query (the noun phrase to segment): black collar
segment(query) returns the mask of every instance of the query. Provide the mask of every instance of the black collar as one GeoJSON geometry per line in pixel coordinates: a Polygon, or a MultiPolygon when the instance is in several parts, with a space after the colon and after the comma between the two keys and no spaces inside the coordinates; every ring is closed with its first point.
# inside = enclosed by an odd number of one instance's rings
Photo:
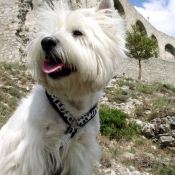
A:
{"type": "Polygon", "coordinates": [[[66,129],[65,134],[68,134],[71,139],[75,134],[76,134],[78,130],[93,118],[94,118],[97,113],[98,109],[98,105],[96,103],[89,111],[78,118],[75,118],[69,111],[65,109],[64,104],[62,104],[61,100],[54,95],[50,95],[46,90],[46,95],[52,105],[61,117],[64,120],[67,125],[67,131],[66,129]],[[73,121],[76,121],[76,125],[75,127],[71,126],[71,125],[73,121]]]}

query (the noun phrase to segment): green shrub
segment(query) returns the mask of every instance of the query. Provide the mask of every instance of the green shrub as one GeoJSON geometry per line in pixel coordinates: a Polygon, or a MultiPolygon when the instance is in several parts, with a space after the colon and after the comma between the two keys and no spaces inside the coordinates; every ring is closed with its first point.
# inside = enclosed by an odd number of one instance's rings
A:
{"type": "Polygon", "coordinates": [[[124,138],[127,139],[127,140],[132,138],[135,134],[140,133],[141,127],[138,125],[134,123],[128,122],[126,120],[129,116],[121,111],[120,110],[108,108],[109,109],[100,109],[100,111],[99,111],[101,123],[101,127],[100,132],[101,130],[102,135],[109,136],[110,139],[120,139],[124,138]]]}

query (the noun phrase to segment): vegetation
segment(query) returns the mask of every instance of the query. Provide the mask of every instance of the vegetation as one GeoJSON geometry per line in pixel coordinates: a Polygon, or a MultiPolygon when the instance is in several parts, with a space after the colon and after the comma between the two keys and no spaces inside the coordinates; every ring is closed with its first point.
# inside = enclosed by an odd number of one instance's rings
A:
{"type": "Polygon", "coordinates": [[[126,120],[130,117],[129,116],[120,110],[108,108],[103,108],[102,110],[101,108],[99,112],[100,116],[101,124],[101,128],[100,130],[103,135],[108,136],[109,136],[110,139],[121,139],[123,138],[128,139],[132,139],[132,138],[135,134],[139,134],[141,129],[142,128],[138,125],[134,123],[129,122],[129,120],[126,120]]]}
{"type": "Polygon", "coordinates": [[[21,64],[15,63],[10,63],[0,62],[0,76],[1,74],[0,81],[0,125],[0,129],[2,126],[8,119],[12,114],[16,108],[18,104],[20,99],[26,95],[31,89],[31,87],[33,83],[33,81],[26,69],[26,66],[21,64]]]}
{"type": "MultiPolygon", "coordinates": [[[[102,148],[102,153],[101,164],[103,169],[99,172],[95,173],[97,175],[102,175],[106,174],[106,169],[117,165],[134,166],[137,170],[147,172],[154,175],[175,175],[175,160],[171,157],[174,157],[174,150],[171,151],[168,147],[162,149],[156,144],[142,136],[140,131],[140,127],[130,120],[134,118],[138,118],[143,121],[149,121],[157,117],[164,117],[164,115],[175,114],[174,108],[175,104],[175,87],[171,85],[158,82],[146,83],[148,82],[134,80],[130,78],[121,78],[119,79],[114,79],[112,86],[105,89],[106,96],[110,99],[110,104],[107,105],[103,104],[99,104],[100,108],[101,130],[101,134],[98,135],[98,141],[102,148]],[[135,105],[132,113],[128,114],[123,112],[125,110],[119,110],[115,108],[127,102],[132,99],[141,102],[135,105]],[[125,158],[122,154],[126,152],[134,154],[134,159],[125,158]],[[168,164],[164,163],[163,159],[169,159],[168,164]]],[[[8,63],[0,62],[0,104],[0,128],[8,119],[12,114],[18,104],[20,99],[25,96],[32,89],[34,82],[26,69],[25,65],[14,63],[8,63]]]]}
{"type": "Polygon", "coordinates": [[[173,86],[169,84],[164,84],[160,82],[156,82],[148,83],[143,81],[139,81],[131,79],[125,78],[127,79],[124,78],[120,79],[115,79],[117,80],[112,82],[114,87],[110,89],[109,88],[105,89],[106,97],[108,97],[110,102],[119,104],[122,103],[126,103],[129,99],[133,99],[141,101],[141,103],[136,105],[134,113],[132,117],[138,117],[143,119],[147,119],[149,121],[154,118],[157,117],[164,117],[165,113],[167,114],[171,113],[175,114],[174,105],[175,107],[175,91],[174,86],[173,86]],[[121,97],[121,93],[122,95],[122,100],[119,100],[117,102],[115,96],[116,98],[119,94],[119,97],[121,97]],[[150,111],[149,115],[146,111],[150,111]],[[125,91],[122,93],[121,92],[125,91]]]}
{"type": "Polygon", "coordinates": [[[132,25],[132,30],[130,31],[128,31],[126,40],[127,42],[126,46],[128,49],[129,50],[127,54],[131,58],[137,59],[139,64],[139,74],[138,79],[141,80],[141,61],[144,60],[148,59],[152,57],[156,57],[158,56],[157,47],[158,49],[157,42],[154,38],[152,38],[148,37],[145,33],[144,31],[140,31],[139,26],[135,25],[132,25]]]}

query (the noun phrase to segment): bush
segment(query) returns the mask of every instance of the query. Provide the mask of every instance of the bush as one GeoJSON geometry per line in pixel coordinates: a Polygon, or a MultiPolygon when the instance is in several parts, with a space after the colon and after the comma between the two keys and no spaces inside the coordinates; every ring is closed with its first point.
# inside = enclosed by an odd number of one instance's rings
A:
{"type": "Polygon", "coordinates": [[[121,111],[116,109],[112,109],[108,108],[109,109],[100,109],[99,113],[100,115],[101,124],[101,128],[100,130],[102,135],[109,136],[110,139],[116,139],[118,140],[124,138],[128,140],[130,139],[136,134],[140,133],[141,127],[138,125],[130,122],[128,123],[126,119],[129,117],[129,116],[121,111]]]}

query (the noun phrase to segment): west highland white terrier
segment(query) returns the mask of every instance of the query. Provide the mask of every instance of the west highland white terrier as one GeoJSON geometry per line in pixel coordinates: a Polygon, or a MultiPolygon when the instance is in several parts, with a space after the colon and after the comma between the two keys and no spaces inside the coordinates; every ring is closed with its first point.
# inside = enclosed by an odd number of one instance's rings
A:
{"type": "Polygon", "coordinates": [[[101,0],[97,7],[72,11],[68,8],[66,4],[61,2],[53,3],[53,6],[44,5],[43,9],[39,12],[41,17],[39,22],[41,27],[41,31],[36,38],[30,44],[28,48],[28,58],[29,66],[34,77],[38,84],[28,97],[23,99],[21,103],[10,119],[2,128],[0,132],[0,175],[92,175],[94,163],[100,159],[100,148],[96,141],[96,137],[99,131],[100,125],[97,104],[101,96],[101,92],[104,86],[106,86],[113,76],[116,66],[125,55],[125,29],[123,20],[115,9],[114,4],[112,0],[101,0]]]}

